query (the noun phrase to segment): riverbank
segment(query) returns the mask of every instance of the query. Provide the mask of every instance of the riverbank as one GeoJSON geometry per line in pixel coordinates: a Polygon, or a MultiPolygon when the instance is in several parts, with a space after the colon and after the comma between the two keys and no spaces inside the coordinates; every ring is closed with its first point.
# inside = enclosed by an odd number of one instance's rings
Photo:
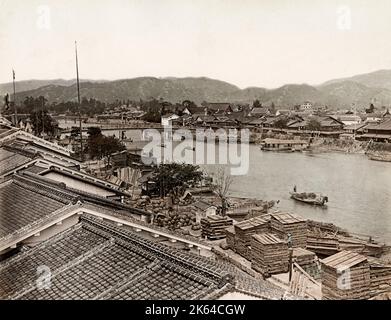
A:
{"type": "MultiPolygon", "coordinates": [[[[326,153],[333,152],[355,154],[380,153],[387,157],[391,157],[391,144],[378,142],[358,141],[353,139],[333,138],[326,138],[312,137],[310,145],[309,150],[313,152],[326,153]]],[[[267,138],[271,138],[283,140],[286,140],[298,138],[294,136],[280,133],[266,132],[268,133],[252,133],[251,136],[255,144],[261,144],[261,141],[267,138]]],[[[307,139],[309,142],[310,140],[308,137],[307,139]]]]}

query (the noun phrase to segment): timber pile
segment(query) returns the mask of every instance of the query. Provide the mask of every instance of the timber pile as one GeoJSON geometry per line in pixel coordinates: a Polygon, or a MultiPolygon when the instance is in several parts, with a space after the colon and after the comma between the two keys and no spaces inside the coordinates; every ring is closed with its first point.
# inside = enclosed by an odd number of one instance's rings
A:
{"type": "Polygon", "coordinates": [[[318,279],[320,276],[320,270],[317,257],[315,253],[303,248],[294,248],[292,254],[292,258],[293,262],[295,262],[306,272],[311,275],[314,279],[318,279]]]}
{"type": "Polygon", "coordinates": [[[306,248],[311,251],[319,255],[324,256],[329,256],[334,254],[340,251],[339,242],[337,237],[329,236],[315,236],[311,234],[307,238],[307,243],[306,248]]]}
{"type": "Polygon", "coordinates": [[[309,265],[314,263],[316,259],[316,254],[310,251],[303,248],[294,248],[293,251],[292,257],[295,262],[301,267],[309,265]]]}
{"type": "Polygon", "coordinates": [[[370,272],[370,277],[371,281],[370,292],[371,297],[373,297],[383,293],[391,291],[391,265],[387,265],[376,260],[377,259],[369,258],[370,272]]]}
{"type": "Polygon", "coordinates": [[[331,223],[327,223],[310,220],[308,220],[307,224],[308,222],[309,233],[314,233],[321,234],[323,233],[328,235],[330,234],[335,235],[339,234],[340,235],[349,236],[349,233],[346,231],[331,223]]]}
{"type": "Polygon", "coordinates": [[[201,219],[202,237],[206,237],[210,240],[216,240],[223,239],[227,236],[226,235],[225,229],[233,224],[233,220],[229,218],[216,215],[212,215],[201,219]]]}
{"type": "Polygon", "coordinates": [[[276,213],[272,213],[271,216],[270,224],[272,232],[278,235],[282,239],[287,239],[289,233],[291,234],[292,242],[292,247],[300,247],[305,248],[307,240],[307,221],[299,216],[291,213],[284,213],[278,212],[276,213]]]}
{"type": "Polygon", "coordinates": [[[233,226],[230,227],[225,229],[226,237],[226,241],[228,248],[234,251],[235,251],[235,230],[233,226]]]}
{"type": "Polygon", "coordinates": [[[368,256],[379,257],[383,254],[385,246],[375,242],[369,242],[362,239],[355,238],[351,237],[345,237],[339,236],[338,239],[341,251],[342,250],[347,250],[358,253],[363,254],[368,256]]]}
{"type": "Polygon", "coordinates": [[[251,239],[252,235],[260,233],[269,231],[269,223],[270,215],[263,215],[265,216],[260,216],[250,219],[242,221],[234,225],[235,231],[235,252],[236,252],[244,257],[249,260],[251,259],[251,253],[250,249],[251,243],[251,239]]]}
{"type": "Polygon", "coordinates": [[[370,288],[371,284],[369,263],[366,257],[357,253],[346,251],[342,251],[325,259],[321,260],[322,266],[322,291],[323,299],[331,300],[352,299],[366,299],[370,298],[370,288]]]}
{"type": "Polygon", "coordinates": [[[261,273],[264,277],[268,277],[273,274],[284,273],[288,271],[289,263],[289,255],[288,246],[286,241],[282,240],[275,235],[271,233],[263,233],[261,234],[257,234],[252,236],[251,241],[251,267],[255,270],[261,273]]]}

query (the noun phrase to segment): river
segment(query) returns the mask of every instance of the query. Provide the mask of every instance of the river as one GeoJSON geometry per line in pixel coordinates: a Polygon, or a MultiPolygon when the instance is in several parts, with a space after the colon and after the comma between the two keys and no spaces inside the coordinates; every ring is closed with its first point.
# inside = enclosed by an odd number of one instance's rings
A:
{"type": "MultiPolygon", "coordinates": [[[[309,154],[305,153],[278,153],[261,151],[257,145],[250,145],[249,160],[249,169],[246,175],[234,176],[230,194],[234,196],[258,198],[264,200],[280,200],[277,209],[298,214],[306,218],[324,222],[331,222],[352,232],[373,236],[377,239],[391,244],[391,163],[368,160],[365,155],[354,154],[328,153],[309,154]],[[288,193],[292,190],[295,184],[298,192],[320,192],[330,197],[326,208],[315,207],[297,202],[291,199],[288,193]]],[[[134,140],[135,145],[140,146],[141,130],[126,130],[126,136],[134,140]]],[[[118,136],[119,130],[104,131],[105,134],[118,136]]],[[[212,165],[204,165],[205,170],[212,172],[216,167],[212,165]]]]}

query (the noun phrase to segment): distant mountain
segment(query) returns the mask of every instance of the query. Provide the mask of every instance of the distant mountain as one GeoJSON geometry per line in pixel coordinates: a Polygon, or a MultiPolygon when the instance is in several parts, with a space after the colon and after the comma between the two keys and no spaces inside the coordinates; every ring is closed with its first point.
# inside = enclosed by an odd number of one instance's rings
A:
{"type": "MultiPolygon", "coordinates": [[[[319,86],[312,86],[305,84],[290,84],[274,89],[268,89],[256,87],[241,89],[229,83],[204,77],[196,78],[166,78],[144,77],[111,81],[95,81],[83,80],[80,88],[82,97],[92,97],[105,102],[111,102],[116,100],[163,99],[174,103],[186,100],[191,100],[199,104],[204,101],[213,102],[234,102],[251,103],[256,99],[267,106],[273,102],[277,107],[285,108],[308,101],[316,105],[326,105],[332,108],[349,108],[354,104],[359,107],[367,107],[371,102],[378,106],[391,106],[391,71],[383,70],[370,74],[360,75],[346,79],[336,79],[325,83],[319,86]]],[[[43,95],[51,102],[76,101],[77,95],[75,80],[35,80],[17,83],[18,92],[17,97],[19,102],[27,96],[37,97],[43,95]],[[21,92],[24,87],[29,89],[21,92]]],[[[2,89],[10,85],[9,84],[0,85],[0,94],[2,89]]]]}
{"type": "MultiPolygon", "coordinates": [[[[52,85],[65,86],[69,86],[75,83],[77,79],[66,80],[62,79],[42,80],[35,80],[33,79],[31,80],[16,81],[16,91],[19,92],[34,90],[44,86],[52,85]]],[[[12,94],[13,92],[13,82],[4,83],[0,84],[0,95],[3,95],[7,93],[12,94]]],[[[104,80],[99,80],[95,81],[93,80],[81,79],[80,82],[84,82],[88,81],[93,82],[104,82],[104,80]]]]}
{"type": "MultiPolygon", "coordinates": [[[[85,82],[80,85],[80,93],[82,97],[93,97],[102,101],[109,102],[117,99],[124,100],[137,100],[141,99],[145,100],[154,98],[158,99],[161,98],[173,102],[181,102],[187,99],[200,103],[203,101],[230,101],[231,96],[240,91],[238,87],[225,82],[206,78],[166,78],[142,77],[140,78],[128,79],[99,83],[101,82],[85,82]]],[[[50,102],[56,102],[72,100],[76,100],[77,96],[76,85],[65,86],[52,84],[32,90],[17,93],[17,98],[22,99],[27,96],[35,96],[44,95],[50,102]]]]}
{"type": "Polygon", "coordinates": [[[371,103],[374,103],[375,106],[381,106],[385,105],[387,106],[391,104],[391,90],[387,89],[380,88],[374,87],[369,87],[360,83],[348,80],[339,82],[335,82],[323,85],[319,88],[325,95],[334,100],[334,102],[330,101],[328,103],[338,103],[339,105],[350,106],[354,103],[357,106],[367,106],[371,103]]]}
{"type": "Polygon", "coordinates": [[[391,90],[391,70],[379,70],[374,72],[364,74],[356,75],[351,77],[338,79],[334,79],[326,82],[321,86],[348,81],[353,82],[359,83],[369,87],[383,88],[391,90]]]}

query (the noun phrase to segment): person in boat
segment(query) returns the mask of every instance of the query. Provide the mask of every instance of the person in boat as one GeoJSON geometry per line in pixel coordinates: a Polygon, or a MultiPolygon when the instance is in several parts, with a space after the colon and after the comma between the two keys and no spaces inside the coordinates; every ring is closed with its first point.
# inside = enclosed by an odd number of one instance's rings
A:
{"type": "Polygon", "coordinates": [[[293,190],[296,194],[297,191],[297,188],[295,184],[293,190]]]}

